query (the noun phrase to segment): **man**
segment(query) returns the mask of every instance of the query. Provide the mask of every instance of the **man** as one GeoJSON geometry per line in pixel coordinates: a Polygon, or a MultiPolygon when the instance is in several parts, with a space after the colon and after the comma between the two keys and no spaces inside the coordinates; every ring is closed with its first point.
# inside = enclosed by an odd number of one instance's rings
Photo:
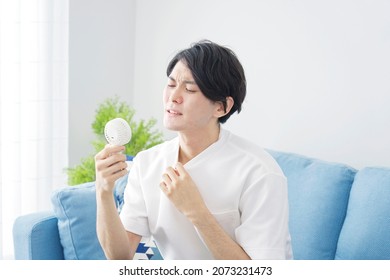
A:
{"type": "Polygon", "coordinates": [[[163,95],[165,127],[178,133],[176,138],[139,153],[134,160],[125,192],[125,203],[119,217],[112,196],[115,180],[126,174],[125,156],[117,153],[125,149],[108,145],[96,155],[97,232],[102,247],[108,259],[132,259],[142,237],[153,237],[164,259],[284,259],[292,257],[289,239],[287,188],[286,178],[272,157],[261,148],[225,130],[220,126],[235,112],[240,112],[246,93],[246,82],[243,68],[234,53],[229,49],[209,41],[201,41],[180,52],[172,59],[167,68],[167,82],[163,95]]]}

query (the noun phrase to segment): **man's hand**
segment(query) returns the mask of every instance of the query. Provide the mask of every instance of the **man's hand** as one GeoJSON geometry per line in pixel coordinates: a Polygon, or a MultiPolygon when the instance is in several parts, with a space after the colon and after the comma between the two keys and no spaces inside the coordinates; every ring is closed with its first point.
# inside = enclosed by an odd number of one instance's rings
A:
{"type": "Polygon", "coordinates": [[[107,144],[104,149],[95,155],[96,186],[97,190],[102,191],[113,192],[116,180],[123,176],[128,172],[126,169],[127,165],[125,161],[126,161],[126,155],[119,153],[125,150],[124,146],[114,146],[107,144]]]}
{"type": "Polygon", "coordinates": [[[185,215],[194,225],[198,230],[202,238],[212,254],[217,259],[250,259],[250,258],[237,242],[234,241],[222,228],[208,209],[197,187],[191,177],[181,163],[177,163],[176,168],[169,167],[163,175],[163,178],[160,184],[160,187],[177,209],[185,215]]]}
{"type": "Polygon", "coordinates": [[[198,189],[191,177],[185,169],[181,163],[177,163],[176,168],[170,167],[167,168],[166,173],[163,174],[161,184],[160,182],[160,187],[177,209],[191,220],[199,218],[199,214],[203,212],[208,210],[198,189]]]}

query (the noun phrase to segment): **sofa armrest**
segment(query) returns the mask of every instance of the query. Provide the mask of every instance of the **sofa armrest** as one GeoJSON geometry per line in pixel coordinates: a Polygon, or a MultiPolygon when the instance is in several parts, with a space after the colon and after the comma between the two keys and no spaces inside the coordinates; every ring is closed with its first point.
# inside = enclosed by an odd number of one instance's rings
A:
{"type": "Polygon", "coordinates": [[[47,211],[45,212],[38,212],[21,216],[16,219],[13,226],[14,249],[15,259],[20,260],[53,260],[64,259],[63,249],[60,240],[57,223],[57,219],[52,211],[47,211]]]}

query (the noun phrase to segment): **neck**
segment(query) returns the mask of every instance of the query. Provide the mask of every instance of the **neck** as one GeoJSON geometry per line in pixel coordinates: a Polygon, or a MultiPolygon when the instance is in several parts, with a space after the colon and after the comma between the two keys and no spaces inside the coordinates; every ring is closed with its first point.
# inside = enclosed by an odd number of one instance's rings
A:
{"type": "Polygon", "coordinates": [[[178,161],[184,164],[192,159],[202,152],[219,139],[220,130],[220,126],[219,124],[211,129],[202,131],[180,132],[179,135],[179,150],[178,161]]]}

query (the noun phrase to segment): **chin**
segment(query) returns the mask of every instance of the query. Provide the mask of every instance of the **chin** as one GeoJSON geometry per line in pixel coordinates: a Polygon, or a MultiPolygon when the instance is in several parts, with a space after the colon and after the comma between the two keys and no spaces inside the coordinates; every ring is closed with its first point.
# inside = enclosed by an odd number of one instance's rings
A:
{"type": "Polygon", "coordinates": [[[175,131],[176,132],[181,130],[181,127],[177,125],[164,121],[163,124],[166,129],[171,131],[175,131]]]}

